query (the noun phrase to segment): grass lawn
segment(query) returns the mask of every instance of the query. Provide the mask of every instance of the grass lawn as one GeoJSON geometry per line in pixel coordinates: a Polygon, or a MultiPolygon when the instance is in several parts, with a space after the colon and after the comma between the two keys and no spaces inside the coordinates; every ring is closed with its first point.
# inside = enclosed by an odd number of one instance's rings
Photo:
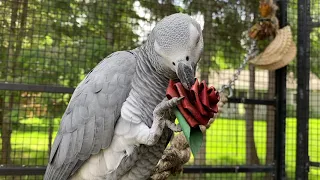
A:
{"type": "MultiPolygon", "coordinates": [[[[245,121],[243,120],[217,119],[207,132],[206,143],[206,164],[219,165],[238,165],[245,164],[245,121]]],[[[287,118],[286,125],[286,170],[289,177],[293,178],[295,171],[296,147],[296,119],[292,118],[287,118]]],[[[309,152],[310,160],[316,162],[320,162],[320,149],[318,148],[320,144],[320,119],[310,119],[309,126],[309,152]]],[[[254,125],[255,141],[259,158],[261,164],[265,163],[266,149],[266,121],[255,121],[254,125]]],[[[310,168],[309,179],[320,179],[320,168],[310,168]]]]}
{"type": "MultiPolygon", "coordinates": [[[[206,161],[207,165],[238,165],[245,164],[245,120],[217,119],[207,132],[206,147],[206,161]]],[[[48,137],[49,137],[47,129],[49,122],[49,120],[35,118],[31,119],[21,120],[18,130],[13,131],[11,140],[12,144],[12,159],[15,165],[44,165],[47,163],[48,151],[48,137]]],[[[287,118],[286,127],[286,170],[290,178],[294,178],[296,152],[295,154],[296,138],[296,120],[292,118],[287,118]]],[[[320,120],[316,119],[310,119],[309,128],[309,153],[311,161],[320,162],[320,150],[318,150],[320,143],[320,120]]],[[[266,148],[266,121],[256,121],[254,125],[255,136],[255,140],[259,158],[262,165],[265,162],[266,148]]],[[[310,168],[309,179],[320,179],[320,168],[310,168]]],[[[217,174],[212,176],[216,177],[220,176],[229,179],[232,175],[217,174]]],[[[54,135],[57,130],[59,119],[55,119],[54,122],[55,126],[54,135]]],[[[244,176],[245,175],[237,176],[238,178],[244,176]]],[[[192,163],[193,159],[189,162],[192,163]]],[[[260,173],[261,178],[263,177],[260,173]]]]}

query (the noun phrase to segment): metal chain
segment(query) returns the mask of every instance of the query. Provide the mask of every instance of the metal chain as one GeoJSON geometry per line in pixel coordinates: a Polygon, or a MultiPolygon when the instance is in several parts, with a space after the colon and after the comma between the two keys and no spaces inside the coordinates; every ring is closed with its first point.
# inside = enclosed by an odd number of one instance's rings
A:
{"type": "Polygon", "coordinates": [[[248,62],[248,61],[254,57],[258,54],[257,44],[255,40],[254,40],[250,46],[250,47],[247,54],[246,54],[244,59],[242,63],[241,63],[239,67],[233,75],[233,78],[228,81],[230,82],[226,85],[222,85],[219,91],[219,93],[224,92],[227,88],[229,92],[228,98],[233,96],[233,91],[232,86],[236,85],[235,84],[235,81],[239,79],[238,78],[241,72],[244,68],[248,62]]]}

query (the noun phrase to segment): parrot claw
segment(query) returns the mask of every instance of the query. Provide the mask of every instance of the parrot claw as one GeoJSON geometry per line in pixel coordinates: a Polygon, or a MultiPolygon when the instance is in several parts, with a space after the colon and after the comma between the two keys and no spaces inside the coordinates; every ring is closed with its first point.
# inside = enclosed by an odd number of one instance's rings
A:
{"type": "Polygon", "coordinates": [[[172,108],[177,106],[181,101],[184,97],[175,97],[169,100],[166,98],[159,104],[157,106],[154,111],[154,115],[161,115],[168,111],[170,111],[172,108]]]}
{"type": "Polygon", "coordinates": [[[180,97],[178,97],[177,100],[177,106],[184,98],[184,96],[180,97]]]}
{"type": "Polygon", "coordinates": [[[172,130],[174,132],[181,132],[182,130],[181,126],[179,125],[181,124],[176,124],[173,122],[169,120],[166,120],[166,124],[168,128],[172,130]]]}

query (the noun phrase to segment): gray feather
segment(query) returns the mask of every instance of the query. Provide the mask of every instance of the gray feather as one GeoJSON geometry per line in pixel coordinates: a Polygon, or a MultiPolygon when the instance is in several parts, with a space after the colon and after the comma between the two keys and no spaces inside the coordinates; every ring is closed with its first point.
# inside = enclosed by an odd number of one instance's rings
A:
{"type": "Polygon", "coordinates": [[[87,159],[90,154],[91,148],[92,150],[94,136],[95,124],[95,120],[93,117],[85,126],[84,131],[84,135],[83,144],[80,151],[80,159],[83,160],[87,159]]]}
{"type": "MultiPolygon", "coordinates": [[[[70,143],[70,144],[67,155],[66,159],[66,163],[70,163],[75,157],[76,154],[75,153],[76,143],[70,143]]],[[[76,142],[78,134],[77,132],[79,131],[74,131],[76,132],[71,133],[71,137],[70,141],[72,142],[76,142]]]]}
{"type": "Polygon", "coordinates": [[[77,158],[79,154],[82,146],[83,145],[84,131],[84,126],[81,126],[77,131],[77,138],[75,142],[74,141],[75,145],[74,154],[77,158]]]}
{"type": "Polygon", "coordinates": [[[53,144],[48,165],[44,180],[53,180],[66,179],[76,172],[76,171],[90,155],[98,153],[103,148],[107,148],[110,144],[113,136],[115,124],[120,115],[121,106],[127,97],[131,89],[131,83],[133,75],[135,71],[136,57],[128,52],[123,51],[114,53],[99,63],[85,78],[77,87],[62,118],[59,131],[53,144]]]}
{"type": "Polygon", "coordinates": [[[97,154],[101,149],[102,144],[101,143],[103,138],[103,134],[104,130],[103,132],[104,125],[103,127],[104,122],[103,117],[96,117],[95,126],[95,132],[94,136],[93,145],[92,154],[97,154]]]}
{"type": "Polygon", "coordinates": [[[64,135],[61,141],[60,148],[59,148],[57,156],[59,157],[56,162],[57,167],[58,166],[61,166],[64,162],[65,161],[68,150],[69,149],[70,141],[71,134],[70,133],[66,133],[68,134],[64,135]],[[61,148],[62,147],[64,148],[61,148]]]}
{"type": "Polygon", "coordinates": [[[49,163],[53,163],[52,162],[56,154],[58,148],[62,139],[62,135],[57,135],[55,139],[54,144],[52,146],[51,152],[50,154],[49,163]]]}

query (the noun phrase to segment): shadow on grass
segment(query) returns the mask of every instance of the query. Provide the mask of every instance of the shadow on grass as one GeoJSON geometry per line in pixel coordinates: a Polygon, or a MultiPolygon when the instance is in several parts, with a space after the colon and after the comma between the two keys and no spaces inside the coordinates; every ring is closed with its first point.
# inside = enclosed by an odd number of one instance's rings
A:
{"type": "MultiPolygon", "coordinates": [[[[207,173],[203,174],[185,174],[174,176],[171,177],[170,180],[188,180],[193,179],[210,180],[218,179],[221,180],[245,180],[246,178],[246,173],[211,173],[207,173]]],[[[265,176],[265,173],[251,173],[254,180],[264,180],[265,176]]]]}
{"type": "MultiPolygon", "coordinates": [[[[49,126],[47,125],[40,125],[24,124],[20,124],[18,125],[13,129],[22,133],[27,132],[46,132],[46,134],[49,130],[49,126]]],[[[53,127],[53,133],[56,133],[58,130],[58,126],[56,125],[54,126],[53,127]]]]}
{"type": "MultiPolygon", "coordinates": [[[[29,148],[15,148],[17,149],[12,149],[11,156],[11,164],[8,164],[8,166],[43,166],[47,165],[48,161],[48,151],[42,151],[36,150],[29,148]]],[[[1,152],[1,148],[0,150],[1,152]]]]}
{"type": "MultiPolygon", "coordinates": [[[[23,147],[25,148],[20,148],[12,149],[11,158],[12,163],[8,165],[2,165],[5,166],[15,167],[28,166],[26,167],[35,166],[46,166],[48,162],[48,155],[47,151],[42,151],[36,150],[29,148],[23,147]]],[[[13,176],[8,176],[0,175],[0,180],[43,180],[43,176],[41,175],[33,175],[13,176]]]]}
{"type": "Polygon", "coordinates": [[[41,175],[32,175],[16,176],[6,176],[0,175],[0,179],[3,180],[43,180],[43,176],[41,175]]]}

